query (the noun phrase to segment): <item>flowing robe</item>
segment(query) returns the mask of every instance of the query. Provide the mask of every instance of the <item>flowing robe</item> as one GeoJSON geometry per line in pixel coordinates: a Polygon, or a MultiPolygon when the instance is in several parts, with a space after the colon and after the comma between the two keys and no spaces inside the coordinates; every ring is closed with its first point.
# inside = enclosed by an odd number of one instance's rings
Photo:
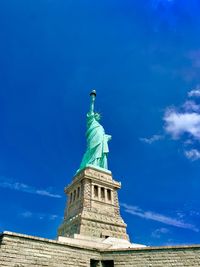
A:
{"type": "Polygon", "coordinates": [[[111,136],[106,134],[105,133],[103,126],[96,120],[95,115],[94,113],[88,113],[87,116],[87,130],[86,134],[87,142],[87,149],[82,160],[80,167],[80,169],[82,169],[88,165],[92,165],[106,169],[108,168],[107,163],[107,155],[109,151],[108,144],[108,142],[111,138],[111,136]]]}

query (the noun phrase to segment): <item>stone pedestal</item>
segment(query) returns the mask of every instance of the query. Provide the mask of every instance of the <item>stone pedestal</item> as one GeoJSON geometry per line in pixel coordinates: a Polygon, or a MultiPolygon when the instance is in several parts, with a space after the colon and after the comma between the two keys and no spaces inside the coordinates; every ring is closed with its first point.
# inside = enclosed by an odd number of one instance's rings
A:
{"type": "Polygon", "coordinates": [[[58,229],[58,236],[74,237],[75,234],[100,238],[105,238],[112,237],[129,240],[129,238],[126,232],[126,225],[120,215],[119,208],[118,195],[117,190],[121,188],[121,184],[113,179],[111,172],[108,172],[90,167],[86,167],[74,177],[72,183],[64,189],[68,199],[65,211],[64,220],[58,229]]]}

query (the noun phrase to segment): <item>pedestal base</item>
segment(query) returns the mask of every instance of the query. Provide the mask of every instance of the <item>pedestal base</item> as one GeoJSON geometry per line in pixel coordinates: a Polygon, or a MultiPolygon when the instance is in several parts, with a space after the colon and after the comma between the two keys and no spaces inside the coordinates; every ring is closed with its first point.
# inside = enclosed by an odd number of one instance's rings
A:
{"type": "Polygon", "coordinates": [[[121,186],[121,183],[114,180],[111,172],[103,169],[97,169],[92,166],[88,166],[77,174],[73,179],[71,184],[64,189],[68,197],[68,202],[66,206],[64,219],[58,230],[58,236],[62,236],[72,238],[74,234],[78,234],[100,238],[112,237],[121,239],[130,240],[126,232],[126,225],[120,215],[118,196],[118,190],[121,186]]]}
{"type": "Polygon", "coordinates": [[[111,237],[105,238],[97,238],[76,234],[75,233],[74,238],[70,238],[61,236],[58,237],[58,241],[66,243],[72,245],[77,245],[88,248],[107,249],[113,249],[132,248],[138,248],[147,247],[144,245],[131,243],[127,240],[116,238],[111,237]]]}

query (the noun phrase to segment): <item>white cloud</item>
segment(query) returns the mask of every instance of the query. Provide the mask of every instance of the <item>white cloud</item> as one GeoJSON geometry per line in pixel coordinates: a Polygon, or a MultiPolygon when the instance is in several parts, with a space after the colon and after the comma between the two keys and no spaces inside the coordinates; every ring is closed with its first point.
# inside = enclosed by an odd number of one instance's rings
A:
{"type": "Polygon", "coordinates": [[[188,97],[193,97],[193,100],[187,99],[182,106],[175,108],[176,107],[171,108],[167,108],[163,119],[165,123],[164,127],[165,131],[169,134],[175,139],[180,139],[185,147],[188,147],[183,150],[184,155],[189,159],[193,161],[200,159],[200,151],[195,148],[195,146],[200,140],[200,105],[197,100],[195,102],[194,98],[200,97],[200,84],[195,89],[188,92],[188,97]]]}
{"type": "Polygon", "coordinates": [[[183,212],[179,211],[175,214],[179,217],[178,218],[182,219],[186,216],[185,215],[183,212]]]}
{"type": "Polygon", "coordinates": [[[42,196],[46,196],[56,198],[60,198],[62,197],[58,194],[51,193],[49,190],[40,190],[26,184],[17,182],[12,179],[11,179],[1,176],[0,179],[0,187],[23,192],[40,195],[42,196]]]}
{"type": "Polygon", "coordinates": [[[187,133],[191,135],[193,137],[197,139],[200,139],[200,114],[194,112],[192,113],[182,113],[178,112],[174,109],[168,109],[165,114],[164,118],[165,124],[165,130],[175,138],[179,138],[182,134],[187,133]]]}
{"type": "Polygon", "coordinates": [[[34,213],[30,211],[25,211],[19,214],[19,215],[26,219],[33,218],[37,219],[42,220],[44,219],[53,221],[54,220],[58,218],[59,218],[59,216],[54,214],[37,213],[34,213]]]}
{"type": "Polygon", "coordinates": [[[187,223],[179,219],[170,217],[168,216],[157,213],[150,211],[145,211],[136,206],[133,206],[122,203],[121,206],[123,206],[125,208],[125,212],[139,217],[142,218],[159,222],[164,224],[169,225],[180,228],[192,230],[196,232],[199,232],[199,229],[195,226],[192,224],[187,223]]]}
{"type": "Polygon", "coordinates": [[[200,97],[200,85],[197,85],[195,89],[194,89],[189,92],[188,93],[188,97],[200,97]]]}
{"type": "Polygon", "coordinates": [[[190,139],[186,139],[188,140],[185,140],[183,144],[185,145],[183,146],[189,146],[194,144],[194,141],[190,139]]]}
{"type": "Polygon", "coordinates": [[[189,159],[193,161],[199,160],[200,158],[200,151],[199,151],[196,149],[190,149],[192,150],[188,150],[184,152],[185,156],[189,159]]]}
{"type": "Polygon", "coordinates": [[[183,107],[185,111],[194,112],[192,111],[196,112],[199,112],[200,110],[200,105],[196,104],[194,101],[188,100],[184,103],[183,107]]]}
{"type": "Polygon", "coordinates": [[[156,238],[160,238],[163,234],[166,234],[170,232],[169,229],[162,227],[164,228],[159,228],[152,232],[152,237],[156,238]]]}
{"type": "Polygon", "coordinates": [[[152,137],[146,138],[140,138],[139,140],[145,143],[150,144],[151,144],[155,142],[163,139],[164,137],[161,135],[153,135],[152,137]]]}
{"type": "Polygon", "coordinates": [[[188,96],[191,97],[200,97],[200,89],[196,90],[193,90],[188,93],[188,96]]]}
{"type": "Polygon", "coordinates": [[[29,218],[33,216],[32,212],[28,211],[24,211],[26,212],[21,213],[21,217],[22,216],[25,218],[29,218]]]}
{"type": "Polygon", "coordinates": [[[58,215],[52,214],[54,215],[50,215],[49,219],[52,220],[54,220],[58,218],[58,215]]]}
{"type": "Polygon", "coordinates": [[[42,196],[45,196],[57,198],[61,198],[61,196],[57,194],[50,193],[49,191],[45,190],[36,190],[36,192],[35,193],[42,196]]]}

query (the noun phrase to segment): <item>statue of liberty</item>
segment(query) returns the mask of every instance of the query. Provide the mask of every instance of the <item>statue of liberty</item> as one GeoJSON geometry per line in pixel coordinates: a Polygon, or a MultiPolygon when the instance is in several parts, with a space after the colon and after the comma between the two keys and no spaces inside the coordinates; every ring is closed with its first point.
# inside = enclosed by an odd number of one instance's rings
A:
{"type": "Polygon", "coordinates": [[[94,106],[96,95],[96,91],[94,90],[90,93],[91,99],[90,111],[87,114],[87,129],[86,133],[87,143],[87,149],[83,157],[80,167],[78,171],[90,165],[91,167],[91,165],[98,168],[108,169],[107,159],[107,155],[109,151],[108,145],[108,141],[111,139],[111,135],[106,135],[103,126],[99,123],[100,119],[100,114],[96,112],[94,112],[94,106]]]}

